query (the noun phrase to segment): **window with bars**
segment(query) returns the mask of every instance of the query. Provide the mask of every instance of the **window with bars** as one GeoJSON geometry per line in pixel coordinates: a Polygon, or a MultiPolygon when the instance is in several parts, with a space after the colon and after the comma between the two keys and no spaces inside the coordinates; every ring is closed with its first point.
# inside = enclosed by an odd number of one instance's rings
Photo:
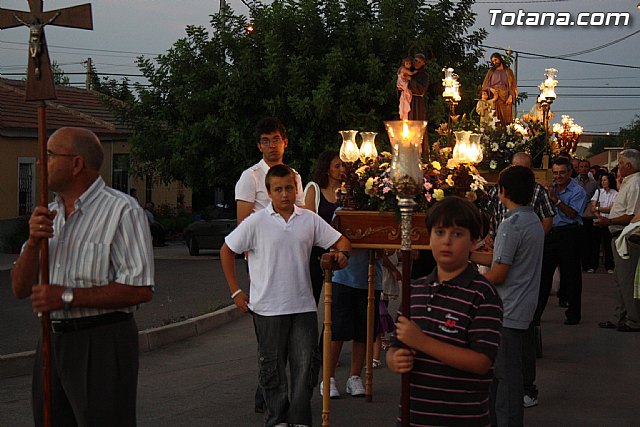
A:
{"type": "Polygon", "coordinates": [[[18,158],[18,216],[27,216],[31,214],[35,206],[35,158],[18,158]]]}
{"type": "Polygon", "coordinates": [[[112,179],[112,188],[116,189],[125,193],[128,194],[129,188],[130,154],[113,154],[112,179]]]}

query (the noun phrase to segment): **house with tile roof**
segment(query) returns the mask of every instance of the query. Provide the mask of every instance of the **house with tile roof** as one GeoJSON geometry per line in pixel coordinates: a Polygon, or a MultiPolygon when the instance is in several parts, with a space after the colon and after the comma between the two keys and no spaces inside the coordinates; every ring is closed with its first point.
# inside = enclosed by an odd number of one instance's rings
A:
{"type": "MultiPolygon", "coordinates": [[[[175,182],[168,185],[154,184],[151,178],[136,178],[131,172],[128,140],[132,132],[128,127],[119,122],[108,107],[108,102],[120,102],[116,100],[108,100],[98,92],[66,86],[56,86],[57,100],[46,101],[47,137],[60,127],[71,126],[87,128],[96,133],[102,142],[105,153],[105,159],[101,171],[101,175],[107,184],[126,193],[132,188],[136,188],[138,199],[142,205],[150,200],[157,206],[167,205],[175,208],[179,202],[188,208],[191,204],[191,191],[179,182],[175,182]]],[[[25,101],[25,82],[0,78],[0,201],[0,238],[8,233],[18,218],[29,216],[35,206],[37,190],[36,170],[38,126],[37,109],[38,103],[25,101]]]]}

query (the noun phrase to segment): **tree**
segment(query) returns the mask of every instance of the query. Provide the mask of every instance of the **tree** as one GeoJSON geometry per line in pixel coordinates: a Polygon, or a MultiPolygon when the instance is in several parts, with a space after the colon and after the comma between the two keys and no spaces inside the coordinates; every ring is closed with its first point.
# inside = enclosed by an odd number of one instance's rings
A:
{"type": "Polygon", "coordinates": [[[201,27],[186,27],[186,38],[179,40],[164,54],[152,60],[142,57],[137,61],[140,69],[150,83],[150,87],[136,86],[137,99],[119,112],[133,128],[132,152],[138,174],[154,173],[161,181],[183,180],[197,192],[216,187],[231,190],[242,170],[259,159],[253,133],[254,125],[262,116],[273,115],[280,117],[288,128],[290,141],[285,160],[306,177],[310,171],[313,159],[326,147],[338,148],[340,141],[337,131],[343,128],[379,131],[378,144],[385,140],[383,121],[397,118],[396,71],[403,56],[420,52],[427,56],[431,85],[425,97],[432,131],[445,118],[446,111],[441,95],[441,68],[452,66],[461,76],[463,100],[460,111],[472,110],[476,86],[485,74],[477,64],[483,52],[478,46],[486,36],[485,30],[467,31],[475,22],[470,0],[457,1],[443,0],[433,5],[425,0],[396,1],[392,0],[284,0],[265,5],[258,2],[251,12],[252,31],[247,33],[248,18],[233,13],[228,5],[211,18],[211,33],[201,27]]]}
{"type": "Polygon", "coordinates": [[[625,148],[640,148],[640,115],[636,115],[631,123],[626,127],[620,128],[619,134],[625,148]]]}
{"type": "Polygon", "coordinates": [[[57,85],[70,86],[70,79],[64,72],[64,71],[57,62],[57,61],[53,60],[51,64],[54,82],[57,85]]]}
{"type": "Polygon", "coordinates": [[[606,147],[620,147],[640,149],[640,115],[636,115],[632,121],[628,126],[620,128],[618,135],[614,136],[602,137],[594,138],[591,148],[589,150],[590,155],[595,155],[604,152],[606,147]]]}
{"type": "Polygon", "coordinates": [[[592,144],[589,150],[590,156],[593,156],[604,152],[607,147],[617,147],[622,146],[622,139],[617,136],[603,136],[601,137],[597,137],[593,139],[592,144]]]}

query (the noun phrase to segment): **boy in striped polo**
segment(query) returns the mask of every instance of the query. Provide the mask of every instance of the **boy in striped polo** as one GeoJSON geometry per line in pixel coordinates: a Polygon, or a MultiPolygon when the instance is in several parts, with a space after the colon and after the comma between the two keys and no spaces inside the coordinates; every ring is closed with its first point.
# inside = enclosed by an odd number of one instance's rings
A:
{"type": "Polygon", "coordinates": [[[489,392],[493,377],[492,366],[499,348],[502,317],[502,303],[495,289],[468,261],[471,251],[482,236],[482,218],[477,208],[468,200],[450,196],[436,204],[427,215],[426,225],[430,235],[430,243],[437,266],[429,276],[413,281],[411,288],[411,312],[409,318],[399,312],[396,334],[386,358],[388,367],[396,373],[410,373],[410,425],[462,426],[490,426],[489,407],[489,392]]]}

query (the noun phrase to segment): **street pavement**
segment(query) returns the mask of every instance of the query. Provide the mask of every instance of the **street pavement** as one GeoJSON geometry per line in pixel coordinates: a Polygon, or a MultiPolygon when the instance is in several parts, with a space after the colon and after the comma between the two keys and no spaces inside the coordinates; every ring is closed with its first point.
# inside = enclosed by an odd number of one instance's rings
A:
{"type": "MultiPolygon", "coordinates": [[[[552,296],[542,322],[543,358],[538,360],[539,406],[525,409],[525,425],[530,426],[594,427],[639,425],[640,409],[637,390],[640,383],[640,333],[625,333],[597,328],[597,322],[607,319],[613,308],[614,283],[610,274],[584,274],[583,307],[583,321],[577,326],[563,326],[564,309],[558,307],[556,298],[552,296]]],[[[143,426],[262,426],[262,415],[253,413],[253,396],[257,379],[256,345],[250,316],[243,316],[209,332],[141,354],[138,401],[138,425],[143,426]]],[[[351,347],[345,346],[336,376],[343,398],[331,401],[331,424],[337,426],[393,426],[399,399],[400,377],[383,368],[374,370],[374,402],[368,403],[361,398],[352,398],[343,392],[348,373],[351,347]]],[[[0,426],[32,426],[30,403],[30,375],[0,379],[0,426]]],[[[315,426],[321,425],[321,399],[316,389],[312,402],[315,426]]]]}
{"type": "MultiPolygon", "coordinates": [[[[224,278],[216,251],[201,250],[202,256],[189,256],[187,246],[182,242],[169,242],[168,246],[154,248],[155,276],[156,285],[152,301],[141,306],[135,316],[140,331],[172,324],[186,319],[212,312],[230,304],[228,288],[224,278]]],[[[9,269],[16,255],[0,254],[0,315],[2,320],[0,324],[0,355],[5,355],[33,350],[40,334],[40,321],[31,311],[29,299],[17,301],[11,293],[9,269]]],[[[246,280],[246,269],[242,260],[237,260],[237,271],[241,280],[246,280]]]]}

